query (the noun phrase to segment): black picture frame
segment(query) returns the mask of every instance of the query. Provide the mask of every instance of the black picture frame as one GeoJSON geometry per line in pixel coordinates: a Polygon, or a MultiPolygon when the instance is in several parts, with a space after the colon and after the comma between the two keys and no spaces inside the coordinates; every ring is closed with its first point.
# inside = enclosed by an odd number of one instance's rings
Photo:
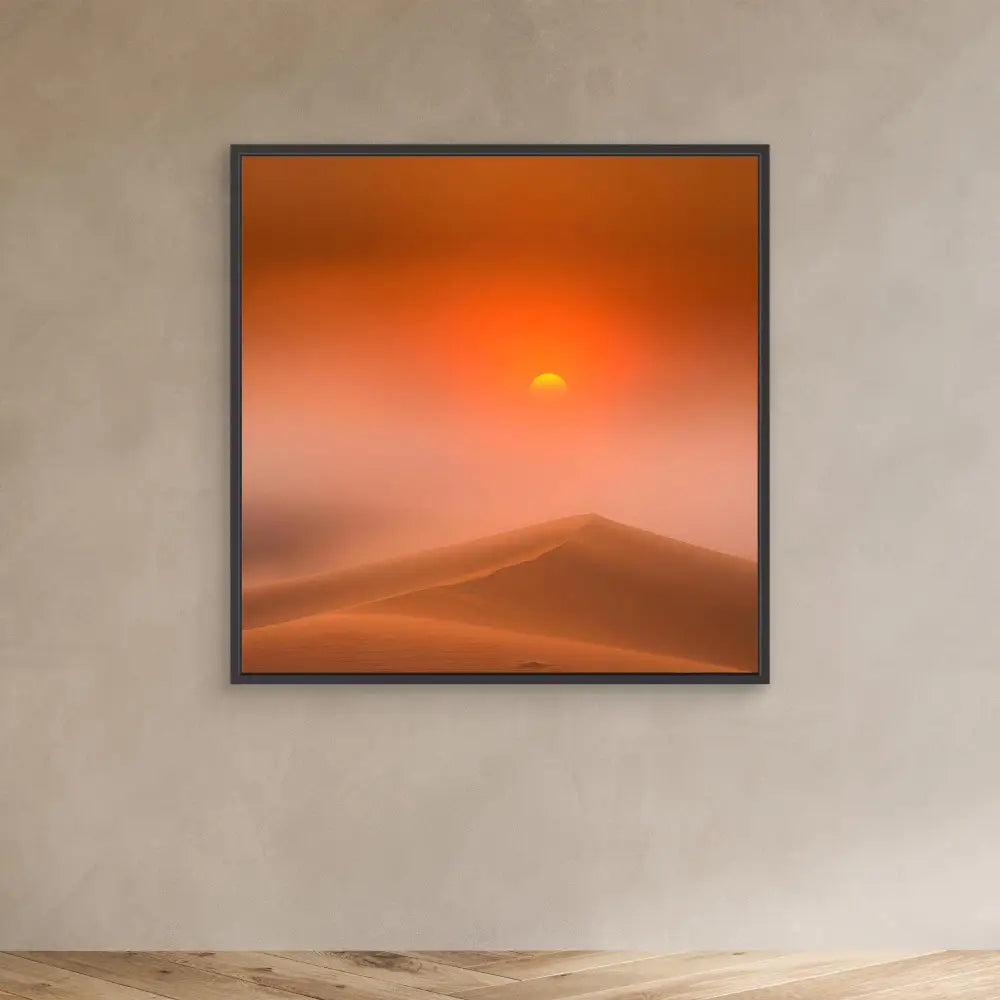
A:
{"type": "Polygon", "coordinates": [[[230,683],[235,684],[341,684],[345,683],[468,684],[770,684],[769,603],[769,189],[769,144],[457,144],[234,144],[230,146],[230,683]],[[754,673],[664,673],[563,673],[535,674],[513,673],[424,674],[404,673],[245,673],[241,665],[242,601],[242,409],[241,386],[242,358],[242,188],[242,158],[266,156],[432,156],[725,156],[756,157],[758,162],[758,670],[754,673]]]}

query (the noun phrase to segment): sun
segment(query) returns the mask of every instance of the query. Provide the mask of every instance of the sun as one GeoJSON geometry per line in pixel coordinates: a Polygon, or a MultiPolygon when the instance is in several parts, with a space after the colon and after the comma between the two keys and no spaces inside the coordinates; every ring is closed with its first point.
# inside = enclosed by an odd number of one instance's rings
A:
{"type": "Polygon", "coordinates": [[[561,395],[567,391],[567,383],[560,375],[550,372],[545,372],[537,375],[531,382],[531,392],[536,395],[548,396],[561,395]]]}

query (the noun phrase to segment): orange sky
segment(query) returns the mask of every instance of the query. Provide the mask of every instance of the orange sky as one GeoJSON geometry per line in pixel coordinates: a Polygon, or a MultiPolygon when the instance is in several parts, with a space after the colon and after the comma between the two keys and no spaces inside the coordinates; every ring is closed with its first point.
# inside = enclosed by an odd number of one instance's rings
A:
{"type": "Polygon", "coordinates": [[[755,157],[258,156],[243,158],[243,425],[245,578],[249,582],[300,575],[468,538],[562,515],[591,511],[650,530],[744,556],[756,556],[757,175],[755,157]],[[529,392],[531,379],[544,370],[563,375],[569,390],[554,400],[529,392]]]}

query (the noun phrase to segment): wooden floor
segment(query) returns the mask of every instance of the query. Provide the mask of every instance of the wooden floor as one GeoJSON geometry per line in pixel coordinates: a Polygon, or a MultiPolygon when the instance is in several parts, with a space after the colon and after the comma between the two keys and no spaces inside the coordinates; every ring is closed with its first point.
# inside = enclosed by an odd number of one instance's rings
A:
{"type": "Polygon", "coordinates": [[[1000,1000],[1000,952],[864,953],[725,952],[658,953],[593,951],[511,951],[371,952],[297,951],[293,952],[47,952],[0,953],[0,1000],[148,1000],[165,997],[180,1000],[294,1000],[295,996],[325,1000],[515,1000],[700,1000],[738,996],[740,1000],[938,1000],[1000,1000]]]}

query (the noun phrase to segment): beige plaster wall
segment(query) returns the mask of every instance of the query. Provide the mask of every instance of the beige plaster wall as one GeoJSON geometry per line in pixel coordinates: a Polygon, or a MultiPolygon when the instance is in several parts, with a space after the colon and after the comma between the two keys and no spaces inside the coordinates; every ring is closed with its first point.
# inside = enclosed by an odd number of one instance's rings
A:
{"type": "Polygon", "coordinates": [[[0,945],[7,948],[248,947],[866,947],[1000,944],[1000,625],[1000,290],[999,7],[990,0],[707,0],[518,2],[514,0],[0,0],[0,945]],[[227,143],[233,141],[767,141],[773,145],[773,681],[771,688],[227,687],[227,143]]]}

